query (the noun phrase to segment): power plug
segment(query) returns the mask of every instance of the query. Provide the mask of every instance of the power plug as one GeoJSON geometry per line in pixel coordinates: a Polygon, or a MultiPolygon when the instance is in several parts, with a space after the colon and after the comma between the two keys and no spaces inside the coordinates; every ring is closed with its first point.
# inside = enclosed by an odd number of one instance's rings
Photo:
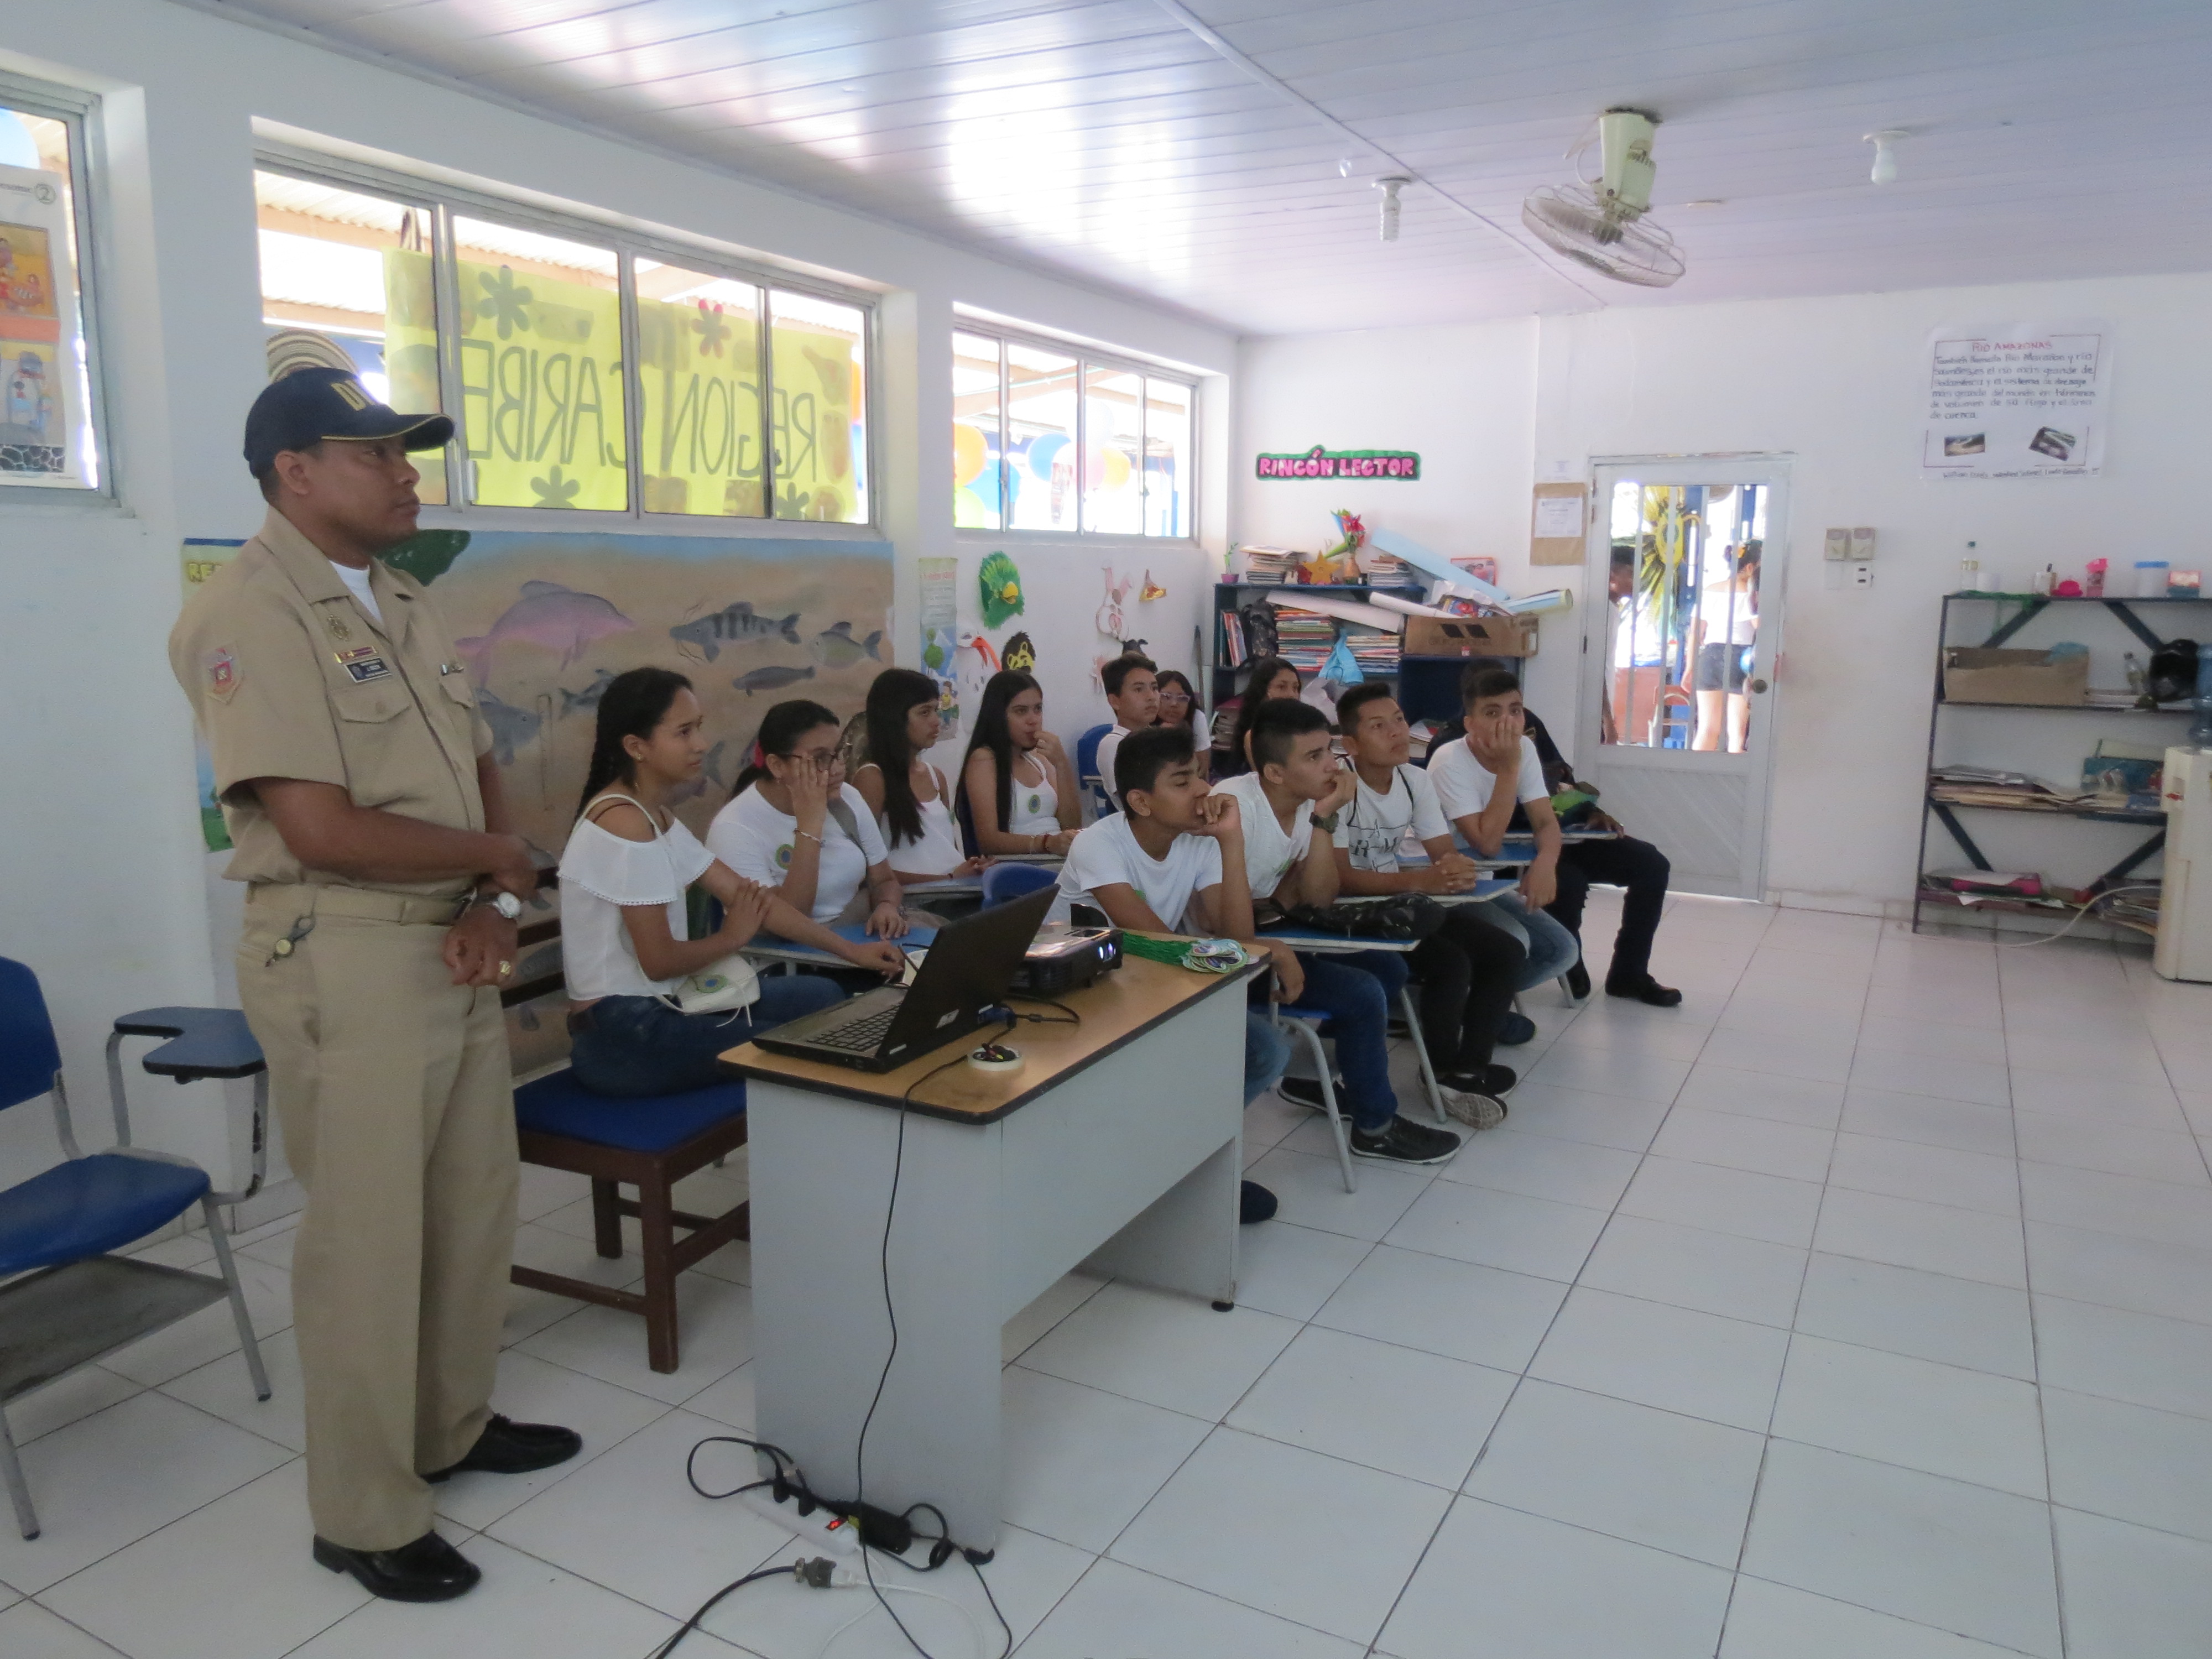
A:
{"type": "Polygon", "coordinates": [[[748,1508],[805,1541],[848,1555],[856,1553],[860,1544],[858,1527],[850,1520],[824,1507],[780,1482],[778,1486],[740,1492],[738,1499],[748,1508]]]}

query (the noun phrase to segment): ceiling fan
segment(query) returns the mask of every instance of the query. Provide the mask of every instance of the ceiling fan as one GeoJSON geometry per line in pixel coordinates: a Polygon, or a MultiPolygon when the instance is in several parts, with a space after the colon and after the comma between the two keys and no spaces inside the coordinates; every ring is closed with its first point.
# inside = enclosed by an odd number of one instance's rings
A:
{"type": "Polygon", "coordinates": [[[1683,276],[1686,269],[1669,232],[1645,217],[1656,172],[1650,152],[1656,119],[1643,112],[1617,108],[1601,114],[1597,125],[1602,155],[1602,178],[1595,189],[1587,183],[1540,186],[1527,196],[1522,209],[1522,222],[1551,248],[1613,280],[1655,289],[1669,286],[1683,276]]]}

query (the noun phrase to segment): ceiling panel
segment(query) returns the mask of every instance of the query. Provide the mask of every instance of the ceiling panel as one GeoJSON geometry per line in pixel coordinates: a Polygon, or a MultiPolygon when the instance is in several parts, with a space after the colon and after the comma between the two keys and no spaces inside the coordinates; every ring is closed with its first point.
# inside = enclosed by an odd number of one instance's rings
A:
{"type": "Polygon", "coordinates": [[[2212,61],[2212,6],[2197,0],[185,0],[230,17],[241,15],[1025,263],[1264,333],[1494,318],[1543,311],[2212,268],[2212,158],[2191,138],[2212,61]],[[1534,185],[1570,181],[1597,112],[1626,104],[1661,116],[1655,216],[1676,235],[1690,271],[1668,291],[1612,284],[1543,249],[1519,225],[1520,202],[1534,185]],[[1864,132],[1905,127],[1896,185],[1872,186],[1864,132]],[[1375,177],[1407,173],[1400,240],[1378,241],[1375,177]]]}

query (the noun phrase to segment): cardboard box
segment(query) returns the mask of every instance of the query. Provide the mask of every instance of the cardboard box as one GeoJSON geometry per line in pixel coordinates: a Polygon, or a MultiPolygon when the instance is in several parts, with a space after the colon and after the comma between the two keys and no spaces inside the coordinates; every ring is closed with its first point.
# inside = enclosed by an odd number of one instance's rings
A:
{"type": "Polygon", "coordinates": [[[1532,617],[1498,617],[1443,619],[1415,616],[1407,617],[1402,649],[1407,655],[1419,656],[1528,658],[1537,653],[1538,618],[1532,617]]]}
{"type": "Polygon", "coordinates": [[[2042,650],[1947,647],[1944,657],[1944,698],[1950,702],[2041,706],[2076,706],[2087,702],[2087,657],[2081,654],[2051,663],[2042,650]]]}

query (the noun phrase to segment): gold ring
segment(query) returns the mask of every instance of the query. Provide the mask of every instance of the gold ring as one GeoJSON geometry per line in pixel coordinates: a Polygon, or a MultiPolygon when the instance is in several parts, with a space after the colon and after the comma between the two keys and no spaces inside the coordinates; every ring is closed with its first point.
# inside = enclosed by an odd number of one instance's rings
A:
{"type": "Polygon", "coordinates": [[[503,960],[499,963],[497,971],[499,976],[504,977],[512,973],[514,965],[512,962],[503,960]]]}

